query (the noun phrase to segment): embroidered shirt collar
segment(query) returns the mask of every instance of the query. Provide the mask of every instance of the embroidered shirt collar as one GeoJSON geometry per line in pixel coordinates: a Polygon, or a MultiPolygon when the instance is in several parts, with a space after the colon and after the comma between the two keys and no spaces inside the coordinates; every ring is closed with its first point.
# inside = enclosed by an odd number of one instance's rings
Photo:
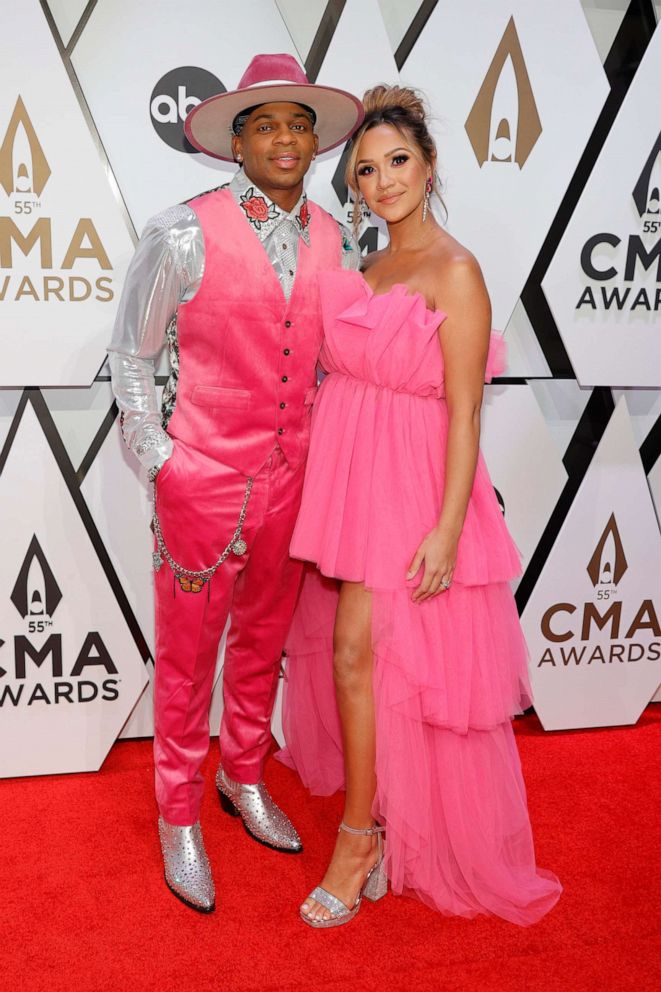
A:
{"type": "Polygon", "coordinates": [[[310,213],[305,192],[304,191],[291,212],[287,213],[267,197],[247,176],[241,167],[231,181],[229,187],[237,203],[241,208],[262,243],[266,241],[267,237],[285,220],[293,224],[298,234],[308,247],[310,243],[309,232],[310,213]]]}

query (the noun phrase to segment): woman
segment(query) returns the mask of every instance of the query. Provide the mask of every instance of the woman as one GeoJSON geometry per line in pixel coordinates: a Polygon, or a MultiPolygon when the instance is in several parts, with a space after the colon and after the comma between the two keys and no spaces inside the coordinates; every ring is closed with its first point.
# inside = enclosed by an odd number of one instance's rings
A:
{"type": "Polygon", "coordinates": [[[556,877],[536,867],[523,783],[510,718],[530,702],[525,645],[509,583],[521,568],[478,448],[483,381],[502,369],[501,341],[490,333],[490,304],[479,267],[473,256],[438,225],[428,205],[435,188],[436,153],[419,96],[411,89],[378,86],[364,95],[366,119],[354,137],[346,181],[364,206],[388,222],[389,245],[365,259],[364,273],[335,271],[320,277],[325,336],[321,359],[327,375],[316,398],[303,501],[291,547],[292,555],[315,563],[318,570],[307,575],[289,641],[284,723],[288,747],[282,756],[314,792],[326,794],[346,785],[345,809],[332,859],[323,880],[300,907],[304,922],[324,928],[348,922],[360,908],[362,896],[380,898],[389,878],[393,892],[413,894],[441,912],[468,916],[487,911],[519,924],[531,924],[550,909],[561,893],[556,877]]]}

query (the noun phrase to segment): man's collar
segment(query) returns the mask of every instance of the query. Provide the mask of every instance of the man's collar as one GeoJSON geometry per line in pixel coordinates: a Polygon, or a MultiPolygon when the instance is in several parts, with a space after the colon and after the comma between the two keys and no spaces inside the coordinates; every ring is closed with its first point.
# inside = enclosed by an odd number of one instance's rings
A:
{"type": "Polygon", "coordinates": [[[309,231],[310,214],[305,192],[304,191],[291,212],[287,213],[262,192],[247,176],[241,167],[231,181],[229,187],[239,205],[261,241],[264,242],[271,233],[285,218],[294,222],[300,236],[309,247],[309,231]]]}

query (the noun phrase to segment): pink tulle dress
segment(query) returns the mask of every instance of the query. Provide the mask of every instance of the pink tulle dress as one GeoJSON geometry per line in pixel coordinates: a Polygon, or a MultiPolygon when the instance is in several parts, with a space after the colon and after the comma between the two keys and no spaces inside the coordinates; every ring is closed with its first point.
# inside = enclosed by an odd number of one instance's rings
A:
{"type": "MultiPolygon", "coordinates": [[[[442,913],[471,917],[485,911],[522,925],[534,923],[555,904],[562,889],[553,873],[537,868],[519,759],[510,719],[530,702],[526,648],[509,582],[520,572],[519,556],[508,532],[481,455],[460,541],[452,586],[449,591],[418,606],[410,598],[423,573],[407,582],[405,573],[421,540],[437,523],[442,502],[448,421],[438,329],[446,314],[428,309],[422,295],[397,284],[385,294],[374,294],[359,272],[335,271],[320,276],[325,338],[320,361],[327,373],[316,398],[302,504],[291,546],[291,555],[316,564],[307,569],[288,642],[283,721],[287,745],[279,755],[315,794],[328,795],[344,785],[342,744],[332,676],[332,635],[340,580],[363,581],[372,593],[372,631],[377,741],[375,817],[386,826],[386,865],[393,893],[414,895],[442,913]]],[[[502,370],[503,341],[493,334],[486,378],[502,370]]]]}

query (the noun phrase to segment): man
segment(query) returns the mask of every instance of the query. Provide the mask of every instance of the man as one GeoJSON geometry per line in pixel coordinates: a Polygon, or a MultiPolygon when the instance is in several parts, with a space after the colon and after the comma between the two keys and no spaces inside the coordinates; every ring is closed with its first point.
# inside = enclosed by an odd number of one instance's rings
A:
{"type": "Polygon", "coordinates": [[[219,641],[229,613],[231,619],[224,661],[224,710],[220,732],[221,760],[215,781],[224,810],[241,817],[248,834],[278,851],[297,852],[303,849],[293,825],[270,797],[262,781],[281,654],[297,594],[302,566],[288,557],[288,548],[300,500],[322,327],[316,279],[317,271],[340,266],[358,268],[359,252],[346,230],[304,195],[302,182],[314,156],[344,141],[363,118],[360,102],[348,93],[310,84],[296,61],[289,55],[260,55],[253,59],[236,90],[199,103],[186,120],[186,135],[198,149],[241,166],[231,183],[159,214],[148,222],[129,270],[109,351],[113,384],[126,441],[155,480],[155,553],[156,660],[154,692],[156,793],[166,883],[190,907],[208,913],[215,908],[214,886],[198,819],[203,785],[200,768],[209,746],[209,707],[219,641]],[[159,413],[154,388],[154,361],[167,338],[172,370],[159,413]]]}

